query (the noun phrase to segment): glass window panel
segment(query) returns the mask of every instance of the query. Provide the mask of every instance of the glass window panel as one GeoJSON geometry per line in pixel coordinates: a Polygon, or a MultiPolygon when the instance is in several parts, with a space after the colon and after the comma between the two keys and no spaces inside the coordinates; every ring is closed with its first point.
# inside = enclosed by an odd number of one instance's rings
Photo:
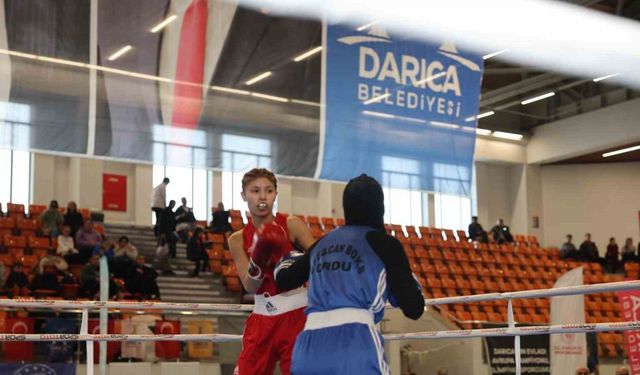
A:
{"type": "Polygon", "coordinates": [[[190,147],[171,145],[166,145],[166,161],[168,165],[191,165],[192,159],[192,152],[190,147]]]}
{"type": "Polygon", "coordinates": [[[233,179],[232,172],[222,171],[222,201],[226,209],[233,208],[233,179]]]}
{"type": "Polygon", "coordinates": [[[192,202],[193,197],[192,196],[193,191],[192,188],[192,168],[166,166],[166,176],[170,179],[170,183],[167,186],[167,205],[171,199],[176,201],[176,208],[180,203],[181,197],[185,197],[188,202],[192,202]]]}
{"type": "Polygon", "coordinates": [[[160,184],[165,176],[165,166],[163,165],[154,165],[153,168],[153,175],[152,179],[153,183],[153,187],[154,187],[160,184]]]}
{"type": "Polygon", "coordinates": [[[420,174],[420,162],[416,160],[411,159],[394,157],[388,156],[382,156],[382,169],[386,171],[390,171],[408,174],[420,174]]]}
{"type": "Polygon", "coordinates": [[[232,170],[233,168],[233,163],[232,161],[233,157],[231,152],[222,152],[222,169],[225,170],[232,170]]]}
{"type": "Polygon", "coordinates": [[[222,134],[222,149],[226,151],[230,151],[270,156],[271,154],[271,144],[270,140],[262,138],[251,137],[228,134],[222,134]]]}
{"type": "Polygon", "coordinates": [[[154,164],[164,165],[166,164],[165,155],[165,146],[167,145],[160,143],[154,143],[153,146],[153,160],[154,164]]]}
{"type": "Polygon", "coordinates": [[[160,143],[187,145],[193,147],[206,147],[206,132],[202,130],[189,129],[171,126],[159,125],[153,125],[153,140],[160,143]]]}
{"type": "Polygon", "coordinates": [[[8,202],[11,200],[11,150],[0,150],[0,169],[0,202],[5,204],[3,208],[6,212],[6,204],[8,202]]]}
{"type": "Polygon", "coordinates": [[[411,196],[411,220],[410,225],[418,226],[422,226],[422,207],[423,209],[422,200],[422,192],[413,190],[410,192],[411,196]]]}
{"type": "Polygon", "coordinates": [[[207,211],[209,210],[208,203],[208,196],[207,192],[208,188],[207,181],[207,170],[203,169],[193,169],[193,198],[192,205],[195,217],[199,220],[207,220],[207,211]]]}
{"type": "Polygon", "coordinates": [[[23,151],[13,151],[13,163],[11,184],[12,183],[11,199],[12,203],[23,204],[28,207],[29,202],[30,180],[30,153],[23,151]]]}
{"type": "Polygon", "coordinates": [[[234,172],[241,171],[246,171],[250,169],[254,168],[258,166],[258,156],[254,155],[234,153],[232,158],[233,162],[232,163],[232,169],[234,172]]]}

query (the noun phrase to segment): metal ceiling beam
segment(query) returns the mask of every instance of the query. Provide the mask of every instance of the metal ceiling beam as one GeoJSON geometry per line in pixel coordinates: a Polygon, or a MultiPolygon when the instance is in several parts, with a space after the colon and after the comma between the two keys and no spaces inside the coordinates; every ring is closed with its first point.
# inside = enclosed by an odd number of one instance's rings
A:
{"type": "Polygon", "coordinates": [[[534,72],[542,72],[543,70],[539,68],[531,67],[498,67],[494,68],[485,68],[483,75],[491,75],[512,74],[518,74],[534,72]]]}
{"type": "Polygon", "coordinates": [[[493,90],[482,94],[480,106],[483,107],[489,107],[499,103],[529,92],[551,85],[555,84],[566,78],[566,77],[553,73],[545,73],[493,90]]]}

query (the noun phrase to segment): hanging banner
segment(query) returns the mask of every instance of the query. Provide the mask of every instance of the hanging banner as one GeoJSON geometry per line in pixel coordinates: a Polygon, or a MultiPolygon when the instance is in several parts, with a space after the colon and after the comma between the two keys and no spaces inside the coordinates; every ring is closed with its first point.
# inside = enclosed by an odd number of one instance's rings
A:
{"type": "Polygon", "coordinates": [[[458,50],[453,42],[447,41],[437,44],[407,40],[388,34],[382,26],[375,24],[361,31],[343,25],[326,25],[324,36],[324,117],[321,121],[321,153],[317,177],[333,180],[346,181],[360,173],[366,173],[378,179],[385,186],[408,189],[419,189],[459,195],[469,195],[483,64],[483,57],[458,50]]]}
{"type": "MultiPolygon", "coordinates": [[[[27,362],[33,360],[33,350],[34,346],[33,342],[4,342],[5,356],[5,361],[23,361],[27,362]]],[[[16,335],[30,334],[34,332],[34,319],[30,318],[7,318],[5,321],[5,333],[16,335]]]]}
{"type": "MultiPolygon", "coordinates": [[[[47,355],[47,362],[54,363],[65,363],[73,361],[77,343],[66,341],[52,341],[45,344],[47,355]]],[[[69,319],[47,319],[44,328],[44,334],[58,334],[62,333],[77,334],[78,330],[75,320],[69,319]]]]}
{"type": "Polygon", "coordinates": [[[121,175],[109,174],[103,173],[103,210],[127,212],[127,175],[121,175]]]}
{"type": "MultiPolygon", "coordinates": [[[[618,298],[620,305],[623,321],[640,321],[640,291],[633,290],[635,291],[626,291],[618,292],[618,298]]],[[[626,352],[628,357],[631,375],[636,375],[640,374],[640,331],[624,331],[626,352]]]]}
{"type": "MultiPolygon", "coordinates": [[[[587,362],[587,351],[585,333],[563,333],[565,334],[551,335],[550,344],[550,349],[552,373],[557,374],[573,373],[577,367],[584,366],[587,362]]],[[[585,323],[584,304],[584,295],[572,295],[574,296],[551,297],[550,306],[550,325],[556,325],[567,324],[580,325],[585,323]]],[[[583,285],[583,267],[578,267],[566,273],[556,281],[553,288],[556,288],[583,285]]]]}
{"type": "Polygon", "coordinates": [[[0,375],[37,375],[41,374],[52,375],[76,375],[76,364],[74,363],[67,364],[57,363],[52,363],[40,364],[36,363],[22,364],[16,364],[0,363],[0,375]]]}
{"type": "MultiPolygon", "coordinates": [[[[121,347],[121,343],[115,341],[113,342],[107,342],[107,361],[112,362],[115,358],[121,347]]],[[[114,334],[121,333],[120,320],[109,319],[107,323],[107,331],[109,331],[104,333],[114,334]]],[[[101,334],[100,329],[99,323],[99,319],[88,319],[88,332],[91,334],[101,334]]],[[[98,343],[93,345],[94,357],[94,363],[98,364],[99,360],[99,347],[98,343]]]]}
{"type": "MultiPolygon", "coordinates": [[[[549,345],[549,335],[521,336],[521,374],[550,375],[549,345]]],[[[485,343],[489,361],[490,373],[494,375],[516,375],[515,358],[515,353],[513,337],[485,337],[485,343]]],[[[485,324],[482,328],[500,328],[505,325],[497,325],[485,324]]]]}
{"type": "MultiPolygon", "coordinates": [[[[180,358],[181,342],[177,341],[160,341],[155,343],[155,347],[156,355],[158,358],[166,360],[180,358]]],[[[157,321],[155,327],[155,334],[160,335],[172,335],[180,333],[180,321],[157,321]]]]}
{"type": "MultiPolygon", "coordinates": [[[[189,358],[213,358],[213,343],[209,342],[187,342],[187,350],[189,358]]],[[[213,325],[211,321],[188,321],[187,326],[188,334],[209,334],[213,333],[213,325]]]]}

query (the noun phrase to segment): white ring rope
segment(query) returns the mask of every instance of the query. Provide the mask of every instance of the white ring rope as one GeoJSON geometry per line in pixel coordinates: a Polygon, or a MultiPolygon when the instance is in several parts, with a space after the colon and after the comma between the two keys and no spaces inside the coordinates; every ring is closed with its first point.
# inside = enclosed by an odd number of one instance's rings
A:
{"type": "MultiPolygon", "coordinates": [[[[39,299],[0,299],[0,307],[29,308],[38,307],[54,309],[96,309],[100,308],[142,310],[148,309],[157,310],[215,311],[223,312],[253,311],[254,304],[210,304],[188,303],[144,302],[134,302],[110,301],[106,302],[92,301],[49,300],[39,299]]],[[[579,295],[631,290],[640,290],[640,280],[616,282],[577,286],[498,293],[490,293],[474,295],[425,299],[425,305],[440,305],[489,301],[553,297],[558,296],[579,295]]]]}

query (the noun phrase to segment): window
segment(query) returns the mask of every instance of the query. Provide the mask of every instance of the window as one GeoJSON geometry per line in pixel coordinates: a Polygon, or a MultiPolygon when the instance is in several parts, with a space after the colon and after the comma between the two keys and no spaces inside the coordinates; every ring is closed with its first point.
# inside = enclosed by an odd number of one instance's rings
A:
{"type": "MultiPolygon", "coordinates": [[[[241,190],[241,181],[243,176],[246,171],[256,167],[272,169],[272,145],[269,139],[228,134],[222,134],[222,166],[223,170],[222,177],[222,199],[226,209],[236,209],[241,211],[243,215],[247,209],[246,203],[242,199],[240,194],[241,190]]],[[[277,200],[274,208],[277,209],[277,200]]]]}
{"type": "MultiPolygon", "coordinates": [[[[167,187],[167,201],[176,200],[176,207],[181,205],[180,199],[184,196],[187,200],[187,204],[193,208],[194,216],[199,220],[211,220],[210,208],[212,203],[212,191],[211,180],[212,172],[205,169],[154,165],[153,168],[153,185],[154,187],[161,183],[164,177],[168,177],[171,181],[167,187]]],[[[152,222],[155,223],[155,215],[153,215],[152,222]]]]}
{"type": "Polygon", "coordinates": [[[383,156],[381,160],[382,172],[382,182],[385,198],[385,222],[394,224],[411,225],[417,226],[426,225],[428,216],[428,201],[426,193],[416,190],[420,185],[420,162],[416,160],[410,159],[387,156],[383,156]]]}
{"type": "Polygon", "coordinates": [[[0,150],[0,165],[3,166],[0,170],[0,202],[7,203],[9,202],[19,204],[29,205],[31,198],[31,153],[25,151],[5,150],[0,150]]]}
{"type": "Polygon", "coordinates": [[[471,207],[475,205],[475,174],[472,173],[471,183],[472,187],[466,186],[465,180],[469,180],[469,168],[448,164],[438,163],[434,163],[434,175],[436,186],[442,187],[442,184],[447,184],[448,191],[460,191],[470,197],[434,193],[435,227],[458,230],[466,230],[471,219],[472,213],[477,211],[471,207]]]}

